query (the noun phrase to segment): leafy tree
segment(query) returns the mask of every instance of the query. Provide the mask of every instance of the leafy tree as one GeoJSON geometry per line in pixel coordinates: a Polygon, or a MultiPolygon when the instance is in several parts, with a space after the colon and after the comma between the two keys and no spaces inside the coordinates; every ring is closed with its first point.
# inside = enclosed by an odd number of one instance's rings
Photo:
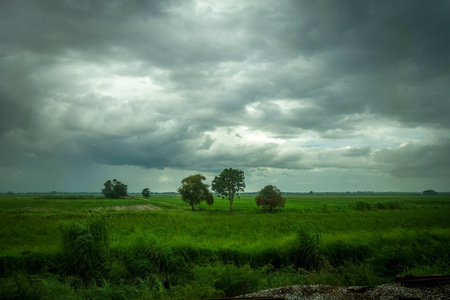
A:
{"type": "Polygon", "coordinates": [[[437,192],[434,190],[424,190],[423,193],[423,195],[437,195],[437,192]]]}
{"type": "Polygon", "coordinates": [[[286,199],[282,197],[282,192],[275,186],[271,185],[267,185],[262,189],[261,190],[256,198],[256,203],[258,207],[261,206],[263,210],[267,210],[271,212],[280,208],[283,208],[286,202],[286,199]]]}
{"type": "Polygon", "coordinates": [[[183,202],[190,204],[193,212],[195,210],[194,205],[196,204],[200,204],[201,201],[206,201],[207,205],[212,205],[214,200],[212,193],[208,190],[209,185],[202,183],[206,178],[200,174],[192,175],[185,178],[181,182],[182,186],[178,188],[178,192],[181,194],[183,202]]]}
{"type": "Polygon", "coordinates": [[[233,200],[235,195],[239,197],[239,192],[243,192],[245,187],[244,178],[245,180],[244,172],[236,169],[229,168],[223,170],[219,176],[216,176],[212,182],[212,189],[219,194],[222,198],[227,198],[230,203],[230,213],[232,212],[232,208],[233,200]]]}
{"type": "Polygon", "coordinates": [[[127,196],[127,190],[128,186],[121,182],[115,179],[111,180],[107,180],[104,184],[104,189],[102,189],[102,192],[105,196],[105,198],[113,198],[113,199],[127,196]]]}
{"type": "Polygon", "coordinates": [[[148,188],[145,188],[142,190],[142,194],[147,200],[150,196],[150,189],[148,188]]]}

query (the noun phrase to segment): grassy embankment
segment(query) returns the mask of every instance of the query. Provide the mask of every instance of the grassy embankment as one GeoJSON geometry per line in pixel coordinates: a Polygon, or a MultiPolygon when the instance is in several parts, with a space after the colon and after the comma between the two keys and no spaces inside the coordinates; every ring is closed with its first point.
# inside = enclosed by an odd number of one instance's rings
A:
{"type": "Polygon", "coordinates": [[[153,197],[149,199],[129,199],[113,200],[83,197],[17,197],[0,197],[0,298],[6,296],[52,298],[59,296],[70,298],[138,298],[142,299],[218,297],[238,294],[264,288],[294,284],[370,285],[391,281],[397,273],[450,273],[448,253],[450,249],[450,196],[427,197],[421,196],[289,196],[285,209],[277,213],[263,213],[256,207],[253,196],[235,200],[233,214],[229,213],[227,200],[217,199],[212,207],[202,205],[194,212],[177,197],[153,197]],[[97,211],[98,207],[148,204],[163,208],[157,211],[97,211]]]}

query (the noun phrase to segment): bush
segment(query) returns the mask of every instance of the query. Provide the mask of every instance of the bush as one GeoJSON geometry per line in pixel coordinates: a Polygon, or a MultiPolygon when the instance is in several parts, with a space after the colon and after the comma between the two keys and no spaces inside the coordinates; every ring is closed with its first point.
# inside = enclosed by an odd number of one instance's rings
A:
{"type": "Polygon", "coordinates": [[[368,203],[363,201],[359,201],[355,203],[355,209],[361,211],[367,210],[371,210],[371,205],[368,203]]]}
{"type": "Polygon", "coordinates": [[[403,203],[399,202],[389,202],[383,203],[377,202],[374,206],[375,209],[383,210],[387,210],[400,209],[403,207],[403,203]]]}
{"type": "Polygon", "coordinates": [[[315,269],[321,267],[323,262],[323,258],[320,247],[320,236],[317,230],[311,225],[304,223],[299,223],[296,229],[297,243],[292,254],[292,261],[295,267],[301,267],[309,269],[315,269]]]}
{"type": "MultiPolygon", "coordinates": [[[[210,264],[204,267],[194,267],[195,281],[198,282],[198,286],[206,285],[213,286],[215,290],[221,294],[220,296],[230,297],[251,292],[259,288],[263,275],[260,270],[253,269],[247,264],[241,267],[237,266],[234,264],[224,264],[219,262],[214,264],[210,264]]],[[[216,298],[219,295],[215,295],[216,298]]]]}
{"type": "Polygon", "coordinates": [[[255,200],[258,207],[261,206],[263,210],[269,211],[271,212],[284,207],[286,202],[286,199],[282,197],[282,194],[280,190],[275,186],[271,185],[267,185],[262,189],[261,190],[255,200]]]}
{"type": "Polygon", "coordinates": [[[44,254],[36,252],[26,251],[20,256],[4,256],[0,257],[0,275],[6,275],[11,274],[18,270],[26,272],[29,274],[36,274],[47,271],[54,271],[54,267],[56,262],[54,256],[51,254],[44,254]]]}
{"type": "Polygon", "coordinates": [[[95,218],[86,223],[60,223],[60,227],[62,243],[61,261],[63,262],[62,269],[69,274],[77,275],[86,281],[90,276],[100,275],[104,269],[104,263],[106,262],[109,249],[109,243],[107,225],[104,218],[95,218]]]}
{"type": "Polygon", "coordinates": [[[346,242],[339,241],[329,245],[323,250],[328,262],[334,266],[338,266],[347,262],[360,262],[371,256],[373,252],[372,248],[368,245],[359,245],[346,242]]]}
{"type": "Polygon", "coordinates": [[[137,239],[133,244],[126,248],[118,250],[112,255],[114,256],[113,263],[109,264],[111,277],[118,279],[137,279],[152,278],[166,286],[178,284],[185,277],[191,276],[186,262],[183,257],[172,251],[172,249],[154,240],[137,239]]]}
{"type": "Polygon", "coordinates": [[[437,195],[437,192],[434,190],[424,190],[423,193],[423,195],[437,195]]]}
{"type": "Polygon", "coordinates": [[[39,278],[22,273],[16,273],[6,278],[0,278],[0,299],[43,299],[46,295],[46,291],[44,287],[40,284],[39,278]]]}

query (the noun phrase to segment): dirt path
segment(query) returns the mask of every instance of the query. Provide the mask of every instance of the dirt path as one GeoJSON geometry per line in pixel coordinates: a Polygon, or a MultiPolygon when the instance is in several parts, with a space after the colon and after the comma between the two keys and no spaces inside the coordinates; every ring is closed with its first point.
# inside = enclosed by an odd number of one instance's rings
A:
{"type": "Polygon", "coordinates": [[[98,207],[91,209],[96,211],[107,210],[112,210],[116,211],[129,210],[135,211],[152,210],[162,210],[160,209],[162,208],[151,205],[133,205],[129,206],[118,206],[102,207],[98,207]]]}

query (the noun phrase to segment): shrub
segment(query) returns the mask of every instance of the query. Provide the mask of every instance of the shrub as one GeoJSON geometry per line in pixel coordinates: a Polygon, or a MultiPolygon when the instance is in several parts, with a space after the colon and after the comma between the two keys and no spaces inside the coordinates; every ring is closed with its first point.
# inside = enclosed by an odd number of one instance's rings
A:
{"type": "Polygon", "coordinates": [[[28,275],[23,273],[16,273],[6,278],[0,278],[0,299],[43,299],[46,295],[46,291],[44,287],[40,284],[40,281],[37,277],[28,275]]]}
{"type": "Polygon", "coordinates": [[[437,195],[437,192],[434,190],[424,190],[423,193],[423,195],[437,195]]]}
{"type": "Polygon", "coordinates": [[[347,242],[339,241],[329,245],[323,250],[327,260],[330,264],[334,266],[338,266],[346,262],[360,262],[371,256],[373,252],[372,248],[368,245],[360,245],[347,242]]]}
{"type": "Polygon", "coordinates": [[[144,188],[142,191],[142,195],[146,198],[148,199],[150,196],[150,189],[148,188],[144,188]]]}
{"type": "Polygon", "coordinates": [[[62,269],[66,272],[73,275],[77,275],[86,280],[97,273],[99,274],[103,271],[105,262],[109,251],[109,243],[107,225],[104,218],[95,218],[86,223],[60,223],[60,227],[62,243],[61,259],[63,262],[62,269]]]}
{"type": "Polygon", "coordinates": [[[55,265],[55,257],[51,254],[44,254],[30,251],[26,251],[19,256],[4,256],[0,257],[0,275],[6,275],[11,274],[18,270],[26,272],[29,274],[36,274],[41,272],[50,271],[54,271],[53,269],[55,265]]]}
{"type": "Polygon", "coordinates": [[[260,286],[263,275],[260,270],[253,269],[247,264],[241,267],[237,266],[234,264],[224,264],[218,261],[217,263],[208,265],[203,267],[194,267],[195,280],[198,286],[206,285],[213,286],[215,290],[223,296],[228,297],[248,293],[255,290],[260,286]]]}
{"type": "Polygon", "coordinates": [[[354,204],[355,209],[361,211],[367,210],[371,210],[372,208],[370,204],[366,202],[362,201],[359,201],[354,204]]]}
{"type": "Polygon", "coordinates": [[[423,257],[423,262],[419,263],[415,263],[413,267],[407,267],[402,273],[403,275],[407,275],[411,274],[416,275],[439,274],[450,274],[450,261],[448,255],[444,255],[444,257],[433,260],[423,257]]]}
{"type": "Polygon", "coordinates": [[[384,210],[388,210],[399,209],[403,207],[403,203],[399,202],[389,202],[383,203],[377,202],[374,206],[375,209],[384,210]]]}
{"type": "Polygon", "coordinates": [[[143,279],[148,277],[154,278],[158,278],[158,281],[167,286],[177,284],[183,280],[183,276],[191,276],[188,267],[187,262],[183,260],[183,257],[174,252],[169,247],[154,240],[146,240],[139,238],[133,244],[126,248],[119,250],[115,254],[116,264],[109,264],[110,272],[116,278],[129,278],[134,279],[138,278],[143,279]]]}
{"type": "Polygon", "coordinates": [[[255,200],[258,207],[261,206],[263,210],[266,210],[271,212],[284,207],[286,202],[286,199],[282,197],[282,194],[280,190],[275,186],[271,185],[267,185],[262,189],[261,190],[255,200]]]}
{"type": "Polygon", "coordinates": [[[323,257],[321,253],[320,244],[320,236],[318,232],[312,225],[305,223],[299,223],[296,229],[297,243],[292,254],[292,261],[295,267],[301,267],[311,269],[315,269],[321,267],[323,262],[323,257]]]}

